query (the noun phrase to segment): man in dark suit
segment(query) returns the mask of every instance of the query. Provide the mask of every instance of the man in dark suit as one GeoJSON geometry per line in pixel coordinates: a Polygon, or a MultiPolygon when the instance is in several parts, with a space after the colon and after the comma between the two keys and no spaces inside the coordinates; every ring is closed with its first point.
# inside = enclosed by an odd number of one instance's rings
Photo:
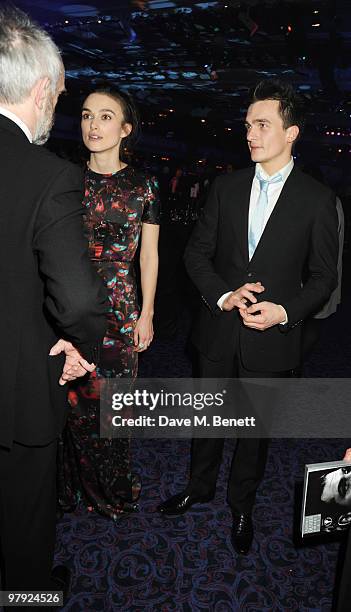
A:
{"type": "MultiPolygon", "coordinates": [[[[201,311],[193,332],[193,341],[199,353],[198,376],[211,378],[250,377],[256,378],[288,377],[300,362],[301,340],[301,322],[323,305],[336,285],[338,245],[335,197],[331,191],[296,168],[291,153],[303,123],[302,106],[291,85],[267,80],[258,84],[253,93],[246,117],[247,140],[252,159],[257,166],[216,178],[202,216],[197,223],[185,253],[185,261],[188,272],[201,294],[203,302],[201,311]]],[[[267,441],[258,439],[240,439],[237,444],[229,478],[228,499],[233,515],[232,543],[238,552],[247,553],[252,543],[253,531],[251,515],[257,489],[264,473],[268,447],[267,441]]],[[[224,441],[216,439],[197,439],[193,441],[190,480],[185,492],[171,498],[158,507],[163,514],[181,514],[195,503],[213,499],[224,441]]]]}
{"type": "MultiPolygon", "coordinates": [[[[58,97],[64,88],[64,68],[58,50],[48,35],[16,8],[0,12],[0,281],[1,292],[0,313],[0,332],[2,352],[0,363],[0,530],[2,565],[1,569],[2,587],[8,590],[62,590],[63,582],[53,581],[51,574],[55,541],[56,497],[55,486],[56,440],[62,430],[67,406],[65,382],[94,369],[106,327],[105,315],[107,308],[105,291],[91,266],[82,228],[82,194],[83,178],[80,170],[68,162],[62,160],[36,144],[43,144],[48,138],[58,97]]],[[[67,578],[67,574],[55,570],[56,578],[67,578]]]]}

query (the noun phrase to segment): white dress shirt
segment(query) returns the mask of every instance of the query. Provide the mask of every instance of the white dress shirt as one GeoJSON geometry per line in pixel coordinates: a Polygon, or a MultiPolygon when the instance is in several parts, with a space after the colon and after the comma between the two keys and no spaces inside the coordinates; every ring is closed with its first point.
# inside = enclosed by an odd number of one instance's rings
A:
{"type": "MultiPolygon", "coordinates": [[[[293,168],[294,164],[293,156],[291,157],[289,162],[282,168],[273,175],[268,175],[263,169],[260,163],[256,164],[255,176],[253,178],[250,197],[248,221],[248,228],[250,228],[251,221],[254,204],[258,201],[260,194],[260,184],[257,175],[266,180],[273,180],[279,173],[282,177],[282,181],[277,182],[269,185],[267,194],[268,198],[268,205],[265,212],[264,227],[265,227],[274,209],[285,183],[293,168]]],[[[230,291],[222,295],[217,302],[217,304],[222,310],[222,304],[226,298],[233,291],[230,291]]],[[[287,314],[286,319],[282,324],[287,324],[287,314]]]]}
{"type": "Polygon", "coordinates": [[[268,205],[266,208],[263,229],[264,229],[272,213],[286,181],[292,170],[294,165],[294,159],[291,157],[290,161],[280,170],[273,175],[269,176],[262,168],[261,164],[257,163],[255,174],[252,184],[250,199],[248,222],[248,226],[250,229],[253,210],[254,206],[258,200],[260,195],[260,184],[256,174],[259,174],[261,178],[269,181],[275,178],[279,173],[282,177],[282,181],[274,183],[268,185],[268,190],[267,194],[268,198],[268,205]]]}
{"type": "Polygon", "coordinates": [[[11,111],[7,109],[0,106],[0,115],[2,115],[6,117],[15,123],[25,134],[30,142],[32,143],[33,138],[31,133],[27,125],[16,115],[11,111]]]}

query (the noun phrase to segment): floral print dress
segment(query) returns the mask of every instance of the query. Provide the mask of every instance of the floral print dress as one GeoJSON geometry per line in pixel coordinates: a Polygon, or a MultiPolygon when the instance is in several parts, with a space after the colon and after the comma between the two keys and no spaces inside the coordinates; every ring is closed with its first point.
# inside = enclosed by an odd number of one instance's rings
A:
{"type": "Polygon", "coordinates": [[[100,379],[126,377],[133,379],[137,376],[138,356],[133,347],[133,333],[139,314],[134,262],[143,223],[159,224],[160,207],[156,180],[126,165],[125,168],[113,174],[98,174],[88,168],[85,179],[85,226],[89,242],[91,259],[107,288],[110,305],[108,317],[108,328],[104,339],[98,368],[91,375],[72,384],[69,394],[70,409],[66,427],[59,445],[58,487],[59,503],[62,509],[73,509],[81,499],[89,509],[97,511],[115,520],[121,513],[136,510],[141,484],[138,476],[130,472],[130,444],[128,439],[105,439],[99,437],[99,401],[100,379]]]}

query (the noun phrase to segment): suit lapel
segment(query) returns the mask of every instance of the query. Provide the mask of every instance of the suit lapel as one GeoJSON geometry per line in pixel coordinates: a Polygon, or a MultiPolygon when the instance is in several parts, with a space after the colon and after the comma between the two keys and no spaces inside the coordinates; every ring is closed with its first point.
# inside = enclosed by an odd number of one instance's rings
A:
{"type": "Polygon", "coordinates": [[[255,170],[253,167],[247,177],[243,178],[242,183],[236,185],[234,196],[235,206],[233,206],[233,216],[234,228],[237,239],[244,258],[245,263],[248,263],[248,217],[251,191],[255,170]]]}
{"type": "MultiPolygon", "coordinates": [[[[291,221],[293,212],[291,209],[292,204],[297,194],[299,181],[298,179],[300,170],[299,172],[295,165],[286,181],[273,210],[269,218],[253,256],[251,262],[258,258],[262,257],[266,245],[270,245],[276,241],[280,240],[284,231],[285,231],[291,221]]],[[[246,241],[247,239],[247,230],[246,232],[246,241]]]]}

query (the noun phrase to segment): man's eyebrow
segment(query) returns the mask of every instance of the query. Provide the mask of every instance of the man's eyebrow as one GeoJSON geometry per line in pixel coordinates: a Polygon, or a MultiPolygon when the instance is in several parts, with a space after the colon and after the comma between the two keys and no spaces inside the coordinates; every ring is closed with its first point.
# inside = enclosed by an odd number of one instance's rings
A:
{"type": "MultiPolygon", "coordinates": [[[[259,118],[254,120],[253,119],[253,124],[258,123],[263,123],[261,122],[270,123],[272,122],[268,119],[264,118],[259,118]]],[[[246,126],[247,125],[252,125],[247,121],[245,121],[246,126]]]]}

